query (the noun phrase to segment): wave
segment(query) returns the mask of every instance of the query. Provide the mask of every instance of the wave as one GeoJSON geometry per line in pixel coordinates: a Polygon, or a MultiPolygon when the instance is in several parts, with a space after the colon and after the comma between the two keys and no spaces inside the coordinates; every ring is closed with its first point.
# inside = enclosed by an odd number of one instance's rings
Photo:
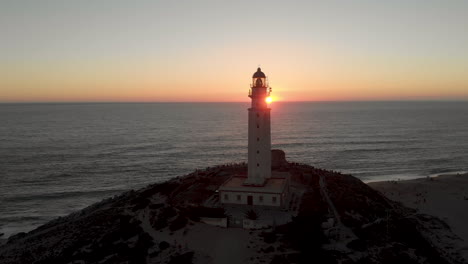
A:
{"type": "Polygon", "coordinates": [[[12,202],[16,203],[16,202],[44,200],[53,200],[77,197],[81,197],[85,196],[92,197],[98,196],[100,197],[104,197],[107,195],[120,193],[128,190],[126,189],[108,189],[104,190],[80,191],[70,191],[58,192],[34,194],[30,194],[16,195],[13,197],[4,197],[3,200],[5,202],[12,202]]]}
{"type": "MultiPolygon", "coordinates": [[[[32,216],[24,215],[22,216],[0,216],[0,221],[6,222],[15,221],[36,222],[41,222],[50,218],[50,216],[49,215],[39,216],[32,216]]],[[[2,226],[1,224],[0,227],[2,226]]]]}

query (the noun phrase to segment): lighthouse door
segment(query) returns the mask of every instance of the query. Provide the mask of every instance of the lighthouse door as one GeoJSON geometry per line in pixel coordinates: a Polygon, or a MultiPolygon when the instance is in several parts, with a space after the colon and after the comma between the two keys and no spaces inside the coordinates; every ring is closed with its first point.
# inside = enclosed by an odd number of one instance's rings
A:
{"type": "Polygon", "coordinates": [[[253,205],[253,197],[251,196],[249,196],[248,195],[247,200],[248,205],[253,205]]]}

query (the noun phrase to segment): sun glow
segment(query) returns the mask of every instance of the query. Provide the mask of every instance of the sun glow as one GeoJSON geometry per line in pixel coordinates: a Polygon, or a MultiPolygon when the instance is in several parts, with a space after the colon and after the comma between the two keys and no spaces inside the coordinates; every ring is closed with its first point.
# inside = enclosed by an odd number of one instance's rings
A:
{"type": "Polygon", "coordinates": [[[268,96],[270,97],[265,98],[266,103],[268,103],[268,104],[272,102],[273,101],[272,97],[268,96]]]}

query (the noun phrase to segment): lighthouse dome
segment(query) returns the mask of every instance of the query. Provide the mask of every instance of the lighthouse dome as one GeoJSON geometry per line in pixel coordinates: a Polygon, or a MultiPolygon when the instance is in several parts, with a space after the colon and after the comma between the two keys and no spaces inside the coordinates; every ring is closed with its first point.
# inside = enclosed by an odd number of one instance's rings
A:
{"type": "Polygon", "coordinates": [[[266,78],[265,74],[262,72],[260,66],[255,73],[254,73],[252,78],[266,78]]]}

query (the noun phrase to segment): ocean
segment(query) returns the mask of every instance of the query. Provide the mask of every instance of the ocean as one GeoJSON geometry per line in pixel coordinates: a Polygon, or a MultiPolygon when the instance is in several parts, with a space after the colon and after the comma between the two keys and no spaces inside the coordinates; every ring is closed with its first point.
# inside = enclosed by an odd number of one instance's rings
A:
{"type": "MultiPolygon", "coordinates": [[[[122,192],[189,173],[196,169],[227,163],[245,162],[247,155],[247,103],[67,103],[45,104],[0,104],[0,233],[4,233],[3,239],[14,233],[28,231],[50,220],[83,208],[93,203],[122,192]]],[[[272,107],[272,147],[284,150],[288,160],[351,174],[365,181],[407,179],[468,171],[468,102],[297,102],[293,103],[273,102],[272,107]]]]}

